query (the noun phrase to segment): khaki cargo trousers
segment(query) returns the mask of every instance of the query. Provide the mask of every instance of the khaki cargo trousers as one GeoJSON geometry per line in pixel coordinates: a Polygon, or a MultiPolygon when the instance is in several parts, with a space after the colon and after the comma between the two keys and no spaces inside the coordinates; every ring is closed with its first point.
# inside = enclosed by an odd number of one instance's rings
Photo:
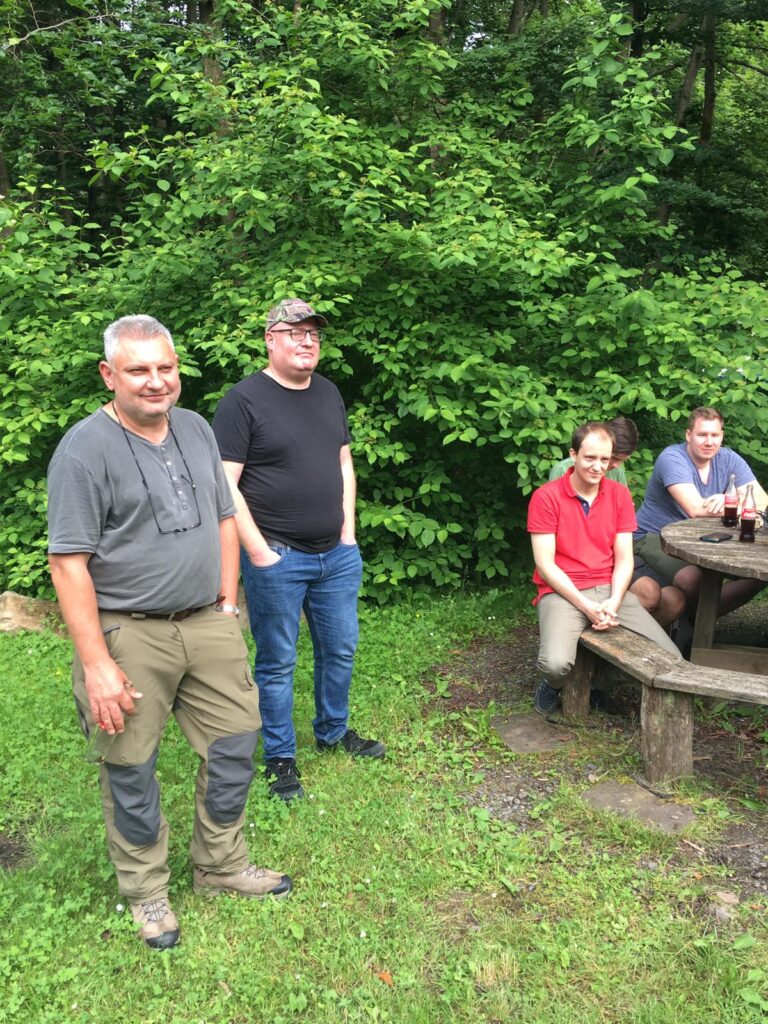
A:
{"type": "MultiPolygon", "coordinates": [[[[554,689],[560,689],[566,676],[575,662],[579,636],[589,624],[587,617],[558,593],[549,593],[542,597],[537,606],[540,630],[540,644],[537,665],[539,671],[554,689]]],[[[618,617],[620,625],[652,641],[669,653],[679,658],[681,653],[669,636],[659,624],[642,606],[634,594],[627,592],[618,610],[618,617]]],[[[608,600],[611,594],[611,585],[601,585],[581,590],[588,598],[598,603],[608,600]]]]}
{"type": "MultiPolygon", "coordinates": [[[[105,611],[99,614],[108,650],[143,697],[136,702],[136,714],[125,718],[125,732],[116,736],[100,769],[101,792],[109,855],[115,867],[120,893],[133,903],[167,895],[170,874],[168,866],[168,824],[161,810],[159,788],[155,771],[159,743],[171,712],[185,737],[201,759],[195,789],[195,815],[190,852],[192,863],[203,870],[226,874],[238,872],[250,863],[242,828],[260,722],[257,691],[248,666],[248,652],[236,618],[207,607],[178,622],[105,611]]],[[[88,735],[93,727],[81,664],[76,655],[73,667],[73,689],[84,733],[88,735]]]]}

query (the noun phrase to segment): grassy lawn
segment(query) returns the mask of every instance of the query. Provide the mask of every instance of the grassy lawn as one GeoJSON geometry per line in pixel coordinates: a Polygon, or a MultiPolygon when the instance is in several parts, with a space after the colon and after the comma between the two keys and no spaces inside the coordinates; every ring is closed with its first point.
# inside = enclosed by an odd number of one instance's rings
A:
{"type": "MultiPolygon", "coordinates": [[[[488,711],[443,713],[424,685],[425,671],[477,634],[503,633],[525,613],[526,594],[420,600],[392,609],[365,611],[354,687],[352,725],[388,742],[386,763],[352,763],[341,754],[319,755],[312,746],[309,638],[303,635],[297,690],[299,757],[307,799],[290,806],[268,799],[261,774],[252,787],[246,822],[253,860],[293,874],[295,893],[283,902],[258,903],[226,897],[207,901],[193,895],[188,855],[195,760],[174,725],[167,733],[159,760],[164,809],[171,825],[172,901],[181,921],[182,945],[166,954],[147,950],[135,939],[130,914],[122,911],[106,853],[94,769],[84,762],[69,689],[69,643],[51,634],[0,637],[0,833],[25,839],[27,853],[18,868],[0,874],[0,1022],[132,1024],[287,1024],[291,1022],[440,1022],[706,1024],[768,1021],[768,944],[764,905],[743,900],[732,921],[717,925],[701,909],[713,891],[729,887],[719,868],[674,856],[681,840],[587,809],[564,774],[552,797],[539,805],[527,830],[497,821],[464,800],[489,764],[515,759],[488,732],[488,711]]],[[[638,761],[630,743],[599,734],[579,740],[578,749],[516,759],[557,780],[566,759],[597,757],[617,780],[638,761]]],[[[720,800],[689,786],[684,794],[699,816],[685,836],[692,842],[715,833],[731,813],[720,800]]]]}

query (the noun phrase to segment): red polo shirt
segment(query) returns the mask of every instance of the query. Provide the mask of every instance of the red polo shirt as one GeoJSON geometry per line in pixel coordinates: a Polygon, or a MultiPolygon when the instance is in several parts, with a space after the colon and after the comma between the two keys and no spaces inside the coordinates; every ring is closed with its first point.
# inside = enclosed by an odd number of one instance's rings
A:
{"type": "MultiPolygon", "coordinates": [[[[571,467],[566,475],[542,486],[533,493],[528,510],[527,531],[536,534],[554,534],[556,538],[555,562],[569,577],[577,589],[582,590],[595,586],[610,583],[614,567],[614,544],[617,533],[633,533],[637,528],[635,513],[631,495],[627,487],[614,481],[603,478],[587,515],[585,515],[581,500],[572,487],[571,478],[574,471],[571,467]]],[[[533,603],[537,604],[541,597],[553,591],[536,569],[532,578],[539,591],[533,603]]]]}

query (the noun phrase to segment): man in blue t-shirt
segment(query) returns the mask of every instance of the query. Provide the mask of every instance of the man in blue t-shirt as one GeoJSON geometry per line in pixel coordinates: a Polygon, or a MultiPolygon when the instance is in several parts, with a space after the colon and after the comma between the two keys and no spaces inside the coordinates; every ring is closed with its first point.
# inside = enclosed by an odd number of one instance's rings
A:
{"type": "MultiPolygon", "coordinates": [[[[766,507],[768,496],[757,482],[753,471],[746,461],[731,449],[722,447],[724,419],[717,409],[699,406],[689,415],[686,442],[669,446],[659,455],[648,483],[644,500],[637,514],[638,529],[634,536],[634,551],[668,582],[678,587],[684,593],[688,610],[695,610],[702,577],[701,569],[664,553],[661,548],[660,531],[669,523],[688,518],[721,515],[724,503],[724,493],[732,472],[741,498],[745,496],[747,485],[752,483],[758,507],[766,507]]],[[[761,580],[728,580],[722,587],[718,614],[723,615],[746,603],[766,585],[761,580]]]]}

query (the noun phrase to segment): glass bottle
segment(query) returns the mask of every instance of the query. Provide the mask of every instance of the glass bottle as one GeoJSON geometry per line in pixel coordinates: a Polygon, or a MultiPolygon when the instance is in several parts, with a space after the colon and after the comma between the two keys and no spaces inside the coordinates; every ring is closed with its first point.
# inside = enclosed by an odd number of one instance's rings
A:
{"type": "Polygon", "coordinates": [[[725,491],[722,525],[728,527],[736,527],[739,521],[738,516],[738,509],[739,497],[736,485],[736,474],[731,472],[728,484],[725,491]]]}
{"type": "Polygon", "coordinates": [[[753,484],[748,484],[741,512],[741,527],[738,541],[750,543],[754,543],[755,539],[756,505],[753,490],[753,484]]]}
{"type": "Polygon", "coordinates": [[[91,730],[87,740],[86,748],[83,757],[89,763],[99,765],[104,763],[108,753],[117,735],[116,733],[110,734],[104,729],[94,726],[91,730]]]}

